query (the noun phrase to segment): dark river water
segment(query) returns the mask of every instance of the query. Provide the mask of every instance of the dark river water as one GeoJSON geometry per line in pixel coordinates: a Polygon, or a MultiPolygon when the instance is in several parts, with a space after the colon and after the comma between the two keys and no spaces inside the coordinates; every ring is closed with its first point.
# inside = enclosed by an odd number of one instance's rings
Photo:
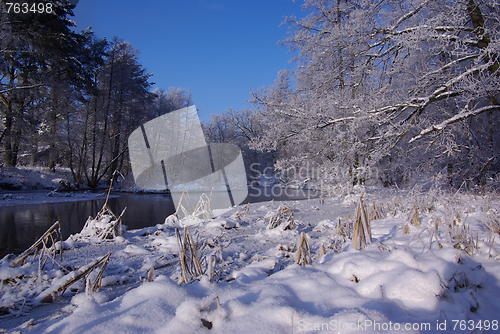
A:
{"type": "MultiPolygon", "coordinates": [[[[104,204],[105,197],[97,199],[55,203],[31,204],[24,204],[9,206],[0,206],[0,258],[9,253],[19,254],[33,244],[54,222],[59,220],[64,240],[72,234],[80,232],[89,216],[94,217],[104,204]]],[[[123,223],[129,230],[151,226],[163,223],[166,217],[176,211],[169,195],[165,194],[154,194],[118,193],[109,199],[108,206],[118,216],[126,206],[127,209],[123,217],[123,223]]],[[[290,189],[285,189],[277,187],[249,188],[249,195],[243,203],[252,203],[273,200],[299,200],[318,197],[320,193],[312,190],[290,189]]]]}

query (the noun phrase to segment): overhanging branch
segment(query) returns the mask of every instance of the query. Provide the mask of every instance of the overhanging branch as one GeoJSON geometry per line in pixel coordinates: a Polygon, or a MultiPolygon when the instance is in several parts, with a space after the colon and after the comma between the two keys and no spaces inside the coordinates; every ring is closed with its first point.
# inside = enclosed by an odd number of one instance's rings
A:
{"type": "Polygon", "coordinates": [[[454,123],[461,121],[470,117],[473,117],[487,111],[500,110],[500,105],[489,105],[491,106],[486,106],[475,110],[458,114],[444,121],[437,125],[433,125],[421,131],[420,134],[410,139],[410,143],[419,139],[429,134],[434,132],[441,131],[448,126],[454,123]]]}

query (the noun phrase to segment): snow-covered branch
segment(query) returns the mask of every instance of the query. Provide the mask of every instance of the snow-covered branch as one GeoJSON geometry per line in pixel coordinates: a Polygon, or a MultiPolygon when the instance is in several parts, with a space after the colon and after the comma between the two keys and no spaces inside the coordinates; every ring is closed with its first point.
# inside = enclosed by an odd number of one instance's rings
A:
{"type": "Polygon", "coordinates": [[[480,57],[481,56],[477,54],[473,54],[471,55],[467,55],[458,59],[456,59],[448,63],[447,63],[438,69],[434,71],[431,71],[425,74],[422,78],[423,79],[442,73],[442,72],[451,68],[461,63],[469,60],[476,59],[480,57]]]}
{"type": "Polygon", "coordinates": [[[43,86],[43,84],[36,84],[32,85],[24,86],[13,87],[6,89],[0,91],[0,94],[3,94],[16,90],[30,89],[38,87],[43,86]]]}
{"type": "Polygon", "coordinates": [[[355,119],[355,117],[342,117],[344,118],[335,119],[327,121],[322,124],[317,126],[317,128],[321,128],[321,129],[334,124],[347,121],[351,121],[355,119]]]}
{"type": "MultiPolygon", "coordinates": [[[[456,76],[452,78],[428,95],[423,97],[417,97],[413,98],[408,102],[400,104],[391,105],[370,110],[367,112],[372,114],[383,113],[391,113],[406,110],[409,108],[413,108],[417,110],[425,109],[430,103],[445,99],[450,97],[459,95],[460,91],[456,90],[452,91],[448,91],[452,86],[463,80],[468,76],[481,72],[487,69],[491,65],[487,63],[470,68],[456,76]]],[[[470,58],[476,58],[475,56],[470,58]]]]}
{"type": "Polygon", "coordinates": [[[420,134],[410,139],[410,143],[422,138],[424,136],[434,132],[441,131],[448,126],[452,124],[474,116],[476,116],[487,111],[500,110],[500,105],[491,105],[476,109],[472,111],[467,112],[463,112],[452,117],[444,121],[437,125],[433,125],[421,131],[420,134]]]}
{"type": "Polygon", "coordinates": [[[401,17],[389,30],[394,31],[398,28],[398,26],[402,24],[403,22],[417,14],[417,13],[432,2],[436,1],[434,0],[427,0],[423,2],[417,7],[417,8],[401,17]]]}

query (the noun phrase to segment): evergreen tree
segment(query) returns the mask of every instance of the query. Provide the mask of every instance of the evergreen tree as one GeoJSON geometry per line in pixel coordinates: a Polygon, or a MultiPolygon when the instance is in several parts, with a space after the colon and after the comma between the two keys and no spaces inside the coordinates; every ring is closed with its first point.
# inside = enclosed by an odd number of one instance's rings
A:
{"type": "MultiPolygon", "coordinates": [[[[67,17],[73,15],[72,10],[73,6],[66,1],[43,1],[39,3],[48,9],[42,13],[36,12],[18,13],[12,8],[7,8],[7,3],[1,2],[2,9],[0,15],[0,69],[1,79],[0,84],[1,112],[3,129],[1,138],[4,150],[4,166],[16,166],[19,152],[23,137],[23,133],[33,128],[28,111],[32,111],[44,101],[50,83],[62,78],[75,80],[79,76],[69,74],[75,72],[79,64],[73,60],[77,54],[80,36],[70,30],[73,24],[67,17]]],[[[20,1],[12,1],[15,5],[20,3],[20,1]]]]}

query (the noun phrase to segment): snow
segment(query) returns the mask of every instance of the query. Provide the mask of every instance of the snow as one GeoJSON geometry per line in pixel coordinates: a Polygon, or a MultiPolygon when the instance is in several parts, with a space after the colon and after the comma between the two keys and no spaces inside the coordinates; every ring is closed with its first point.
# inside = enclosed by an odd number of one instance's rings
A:
{"type": "MultiPolygon", "coordinates": [[[[106,194],[102,192],[100,193],[96,193],[88,191],[81,192],[75,191],[71,192],[55,191],[32,190],[34,191],[0,193],[0,206],[10,206],[26,204],[58,203],[76,201],[83,201],[97,199],[106,199],[106,194]]],[[[111,194],[110,199],[115,197],[118,195],[111,194]]]]}
{"type": "Polygon", "coordinates": [[[70,187],[71,172],[67,169],[62,169],[58,168],[55,172],[50,170],[49,168],[37,167],[31,167],[27,168],[21,167],[16,168],[12,167],[2,167],[0,170],[0,189],[24,191],[30,191],[34,189],[60,189],[70,187]]]}
{"type": "MultiPolygon", "coordinates": [[[[80,201],[103,198],[107,195],[103,190],[108,188],[102,188],[100,192],[95,192],[81,185],[77,188],[69,181],[72,180],[70,169],[64,168],[57,168],[55,172],[43,167],[0,167],[0,206],[10,206],[24,204],[56,203],[74,201],[80,201]]],[[[134,191],[133,187],[124,187],[123,190],[134,191]]],[[[123,184],[126,180],[118,180],[123,184]]],[[[112,195],[109,197],[116,197],[116,195],[112,195]]]]}
{"type": "Polygon", "coordinates": [[[342,201],[330,199],[278,202],[250,203],[247,212],[238,216],[241,205],[212,220],[167,218],[164,224],[138,230],[127,231],[120,237],[110,240],[82,240],[71,237],[63,243],[63,262],[66,267],[80,270],[111,252],[110,260],[104,272],[101,291],[87,293],[82,282],[75,283],[54,303],[40,304],[35,301],[68,280],[75,272],[66,273],[54,266],[39,274],[37,262],[14,268],[8,267],[9,259],[3,259],[0,268],[2,307],[14,305],[9,314],[2,315],[0,328],[25,333],[146,333],[305,333],[312,332],[355,333],[441,333],[444,325],[452,333],[453,326],[468,321],[493,329],[498,328],[500,309],[500,253],[499,236],[488,228],[498,215],[500,203],[497,198],[466,196],[431,201],[414,195],[395,196],[376,191],[366,194],[365,203],[370,213],[372,199],[383,217],[371,221],[373,242],[362,251],[355,249],[352,240],[352,229],[345,241],[340,232],[354,216],[359,195],[353,195],[342,201]],[[181,275],[175,229],[182,229],[188,225],[201,257],[211,255],[216,258],[215,275],[211,281],[206,275],[189,283],[179,284],[181,275]],[[293,210],[294,229],[269,228],[269,219],[286,205],[293,210]],[[300,266],[294,263],[301,232],[307,233],[313,260],[312,265],[300,266]],[[419,204],[420,227],[410,223],[413,203],[419,204]],[[479,244],[467,254],[465,239],[479,244]],[[147,275],[153,266],[156,280],[148,282],[147,275]],[[469,240],[459,233],[468,225],[469,240]],[[320,256],[321,244],[327,253],[320,256]],[[405,234],[405,225],[409,225],[409,233],[405,234]]]}

